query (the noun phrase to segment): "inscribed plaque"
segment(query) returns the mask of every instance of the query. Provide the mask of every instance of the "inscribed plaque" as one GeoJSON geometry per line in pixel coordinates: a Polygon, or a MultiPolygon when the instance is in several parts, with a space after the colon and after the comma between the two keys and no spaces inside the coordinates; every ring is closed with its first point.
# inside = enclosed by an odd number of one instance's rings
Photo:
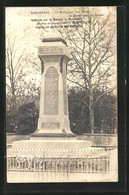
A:
{"type": "Polygon", "coordinates": [[[44,114],[47,115],[57,115],[58,113],[58,73],[56,69],[57,68],[51,67],[47,70],[45,77],[45,92],[44,96],[45,100],[44,109],[44,114]]]}

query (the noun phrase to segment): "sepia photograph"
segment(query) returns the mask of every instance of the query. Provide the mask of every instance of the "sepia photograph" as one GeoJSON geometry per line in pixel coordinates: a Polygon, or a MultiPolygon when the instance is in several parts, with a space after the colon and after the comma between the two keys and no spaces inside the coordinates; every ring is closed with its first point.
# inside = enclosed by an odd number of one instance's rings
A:
{"type": "Polygon", "coordinates": [[[7,183],[38,183],[71,182],[118,182],[118,114],[117,65],[117,7],[113,6],[89,6],[63,7],[5,7],[5,35],[6,73],[6,167],[7,183]]]}

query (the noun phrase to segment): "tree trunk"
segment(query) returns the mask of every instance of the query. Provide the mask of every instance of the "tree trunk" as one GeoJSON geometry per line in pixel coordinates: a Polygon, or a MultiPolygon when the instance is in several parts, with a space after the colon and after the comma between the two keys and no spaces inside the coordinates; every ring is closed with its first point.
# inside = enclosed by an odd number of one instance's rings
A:
{"type": "Polygon", "coordinates": [[[90,130],[91,134],[94,134],[94,109],[93,102],[93,98],[92,94],[90,94],[89,99],[89,112],[90,126],[90,130]]]}

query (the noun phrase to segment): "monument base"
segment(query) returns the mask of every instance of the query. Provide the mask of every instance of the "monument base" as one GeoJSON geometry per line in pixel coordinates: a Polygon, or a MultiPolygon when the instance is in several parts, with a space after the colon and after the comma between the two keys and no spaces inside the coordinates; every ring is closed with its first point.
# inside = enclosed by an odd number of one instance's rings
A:
{"type": "Polygon", "coordinates": [[[36,152],[36,155],[38,151],[41,152],[45,151],[45,155],[55,156],[59,156],[72,155],[70,156],[77,155],[85,155],[85,149],[90,148],[91,146],[91,142],[89,141],[81,140],[77,140],[76,137],[70,138],[72,137],[57,137],[53,138],[45,137],[31,137],[31,139],[29,140],[16,141],[12,143],[12,149],[17,149],[17,151],[20,155],[21,150],[29,150],[31,154],[36,152]]]}
{"type": "Polygon", "coordinates": [[[63,138],[61,137],[66,138],[72,137],[70,138],[76,137],[76,135],[71,133],[67,134],[69,133],[65,134],[59,133],[50,133],[52,134],[46,133],[35,133],[31,134],[31,135],[30,139],[38,139],[36,138],[40,139],[38,138],[42,139],[43,137],[48,138],[48,137],[57,138],[63,138]]]}
{"type": "Polygon", "coordinates": [[[15,148],[24,148],[28,149],[30,148],[34,148],[41,149],[39,148],[46,149],[44,148],[49,149],[47,148],[52,149],[84,149],[90,147],[91,147],[91,143],[92,142],[83,140],[69,139],[63,139],[65,138],[59,139],[61,138],[57,139],[58,138],[54,139],[55,138],[51,139],[46,138],[44,139],[27,140],[17,141],[13,142],[12,147],[15,148]]]}

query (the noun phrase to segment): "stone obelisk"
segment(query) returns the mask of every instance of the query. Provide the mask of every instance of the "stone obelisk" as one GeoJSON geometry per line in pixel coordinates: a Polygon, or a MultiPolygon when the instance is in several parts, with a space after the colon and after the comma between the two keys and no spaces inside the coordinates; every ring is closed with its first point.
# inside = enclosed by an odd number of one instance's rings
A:
{"type": "Polygon", "coordinates": [[[64,39],[60,37],[47,37],[43,39],[42,45],[38,47],[38,57],[40,58],[42,66],[42,80],[41,84],[40,105],[40,109],[37,129],[32,136],[34,137],[47,136],[53,137],[54,136],[59,137],[66,137],[64,136],[69,137],[74,136],[70,129],[69,115],[68,106],[68,98],[66,81],[67,67],[67,62],[69,61],[70,57],[70,52],[66,45],[66,43],[64,39]]]}

